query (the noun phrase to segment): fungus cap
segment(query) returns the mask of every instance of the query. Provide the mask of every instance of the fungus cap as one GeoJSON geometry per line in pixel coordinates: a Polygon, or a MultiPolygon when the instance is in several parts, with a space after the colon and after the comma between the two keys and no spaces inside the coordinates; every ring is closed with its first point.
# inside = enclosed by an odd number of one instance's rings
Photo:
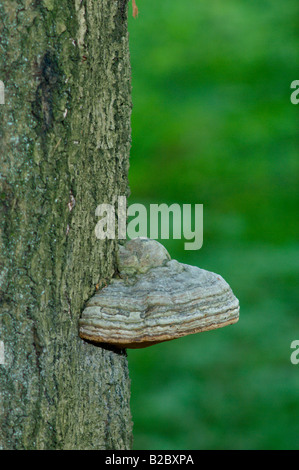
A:
{"type": "Polygon", "coordinates": [[[82,314],[80,321],[80,337],[94,342],[110,344],[120,348],[140,348],[182,337],[187,335],[223,327],[237,322],[239,317],[239,304],[230,287],[222,277],[214,273],[170,259],[168,252],[161,244],[154,240],[138,238],[127,242],[124,246],[120,246],[118,260],[121,278],[113,278],[108,286],[97,292],[88,302],[82,314]]]}

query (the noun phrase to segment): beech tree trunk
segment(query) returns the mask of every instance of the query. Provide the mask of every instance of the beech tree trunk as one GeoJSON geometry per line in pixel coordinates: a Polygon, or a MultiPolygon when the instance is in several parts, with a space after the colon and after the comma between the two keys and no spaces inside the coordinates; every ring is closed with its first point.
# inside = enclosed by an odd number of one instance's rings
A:
{"type": "Polygon", "coordinates": [[[98,204],[111,202],[120,195],[127,196],[127,177],[130,142],[131,91],[127,23],[127,0],[0,0],[0,78],[5,86],[5,104],[0,105],[1,166],[0,171],[1,232],[0,247],[0,338],[5,348],[5,364],[0,366],[0,449],[130,449],[132,425],[129,405],[130,385],[126,355],[101,348],[83,341],[78,335],[78,320],[84,304],[94,294],[96,288],[114,275],[117,244],[116,240],[99,241],[95,235],[96,218],[95,211],[98,204]]]}

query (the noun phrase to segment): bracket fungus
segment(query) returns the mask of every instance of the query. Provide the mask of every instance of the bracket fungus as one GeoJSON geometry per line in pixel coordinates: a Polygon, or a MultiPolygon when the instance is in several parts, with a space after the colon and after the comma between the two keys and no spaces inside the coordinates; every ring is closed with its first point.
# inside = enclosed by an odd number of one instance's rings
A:
{"type": "Polygon", "coordinates": [[[171,259],[166,249],[156,241],[145,238],[138,238],[126,242],[124,246],[119,245],[118,260],[119,277],[114,277],[109,285],[96,293],[87,303],[79,322],[80,337],[93,342],[109,344],[119,348],[141,348],[196,333],[223,327],[237,322],[239,317],[239,303],[228,284],[217,274],[192,266],[171,259]]]}

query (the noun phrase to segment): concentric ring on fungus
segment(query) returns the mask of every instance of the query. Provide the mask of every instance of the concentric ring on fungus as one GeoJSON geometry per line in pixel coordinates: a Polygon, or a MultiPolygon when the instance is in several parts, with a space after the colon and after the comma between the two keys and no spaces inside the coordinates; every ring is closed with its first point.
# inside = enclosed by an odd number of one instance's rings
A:
{"type": "Polygon", "coordinates": [[[237,322],[239,318],[239,301],[234,295],[230,287],[222,277],[217,274],[192,266],[180,263],[171,259],[166,249],[159,242],[149,239],[138,238],[129,241],[123,246],[119,245],[118,264],[120,278],[113,278],[108,286],[97,292],[88,302],[79,321],[80,337],[93,342],[109,344],[119,348],[142,348],[188,335],[223,327],[237,322]]]}

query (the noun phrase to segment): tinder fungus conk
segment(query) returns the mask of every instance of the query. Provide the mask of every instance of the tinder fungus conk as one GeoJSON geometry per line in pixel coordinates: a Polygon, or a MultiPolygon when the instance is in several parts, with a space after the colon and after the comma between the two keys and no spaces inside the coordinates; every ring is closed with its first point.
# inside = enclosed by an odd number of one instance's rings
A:
{"type": "Polygon", "coordinates": [[[129,241],[123,246],[119,246],[118,265],[120,276],[112,279],[109,285],[96,293],[88,302],[80,320],[80,337],[94,342],[110,344],[120,348],[141,348],[195,333],[206,331],[226,326],[237,322],[239,317],[239,303],[228,284],[217,274],[192,266],[180,263],[171,259],[166,249],[156,241],[148,239],[137,238],[129,241]]]}

